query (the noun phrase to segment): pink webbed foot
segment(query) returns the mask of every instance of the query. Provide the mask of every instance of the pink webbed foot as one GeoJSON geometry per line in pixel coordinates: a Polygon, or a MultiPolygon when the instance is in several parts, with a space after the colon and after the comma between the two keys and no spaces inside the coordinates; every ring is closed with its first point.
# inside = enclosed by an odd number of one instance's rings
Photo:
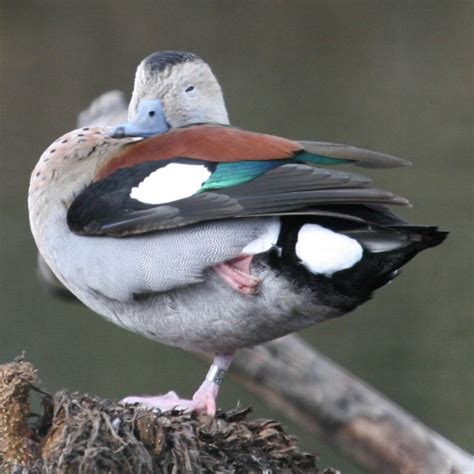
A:
{"type": "Polygon", "coordinates": [[[192,400],[185,399],[181,399],[175,392],[171,391],[164,395],[148,397],[139,397],[135,396],[127,397],[120,402],[124,404],[140,404],[152,409],[158,409],[163,412],[170,411],[175,409],[187,412],[194,412],[207,414],[213,417],[216,413],[217,407],[216,401],[220,385],[226,372],[232,361],[233,354],[215,356],[214,362],[207,375],[205,380],[194,394],[192,400]]]}
{"type": "Polygon", "coordinates": [[[164,395],[145,397],[132,396],[124,398],[120,403],[127,404],[140,404],[152,409],[158,409],[163,412],[174,410],[181,410],[185,412],[191,412],[202,413],[214,416],[217,409],[216,400],[219,388],[218,385],[212,382],[205,381],[194,395],[191,400],[180,398],[173,390],[164,395]]]}
{"type": "Polygon", "coordinates": [[[232,260],[215,265],[212,267],[221,278],[222,278],[233,288],[244,294],[255,294],[260,279],[251,274],[250,266],[253,256],[249,256],[240,256],[232,260]]]}

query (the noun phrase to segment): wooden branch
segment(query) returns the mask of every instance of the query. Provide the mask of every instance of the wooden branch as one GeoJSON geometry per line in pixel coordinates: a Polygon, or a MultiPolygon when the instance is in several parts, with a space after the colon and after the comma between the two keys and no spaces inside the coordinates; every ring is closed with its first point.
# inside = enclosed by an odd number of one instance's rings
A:
{"type": "MultiPolygon", "coordinates": [[[[424,425],[378,392],[320,354],[296,336],[292,335],[254,349],[242,351],[238,354],[230,373],[237,373],[241,380],[248,388],[313,434],[321,437],[356,461],[367,470],[378,473],[457,474],[474,474],[473,457],[424,425]]],[[[88,110],[80,115],[78,125],[97,124],[116,124],[124,120],[126,113],[126,105],[123,94],[115,91],[105,94],[95,101],[88,110]]],[[[65,290],[44,264],[40,269],[51,290],[61,293],[65,290]]]]}
{"type": "Polygon", "coordinates": [[[190,415],[176,411],[163,414],[155,411],[91,397],[62,391],[51,397],[36,386],[38,377],[32,365],[24,360],[0,366],[0,473],[5,474],[29,473],[82,474],[111,473],[131,474],[220,472],[224,473],[281,472],[327,474],[338,474],[330,468],[322,472],[317,468],[314,455],[301,453],[296,446],[295,438],[285,432],[279,423],[269,420],[246,420],[249,409],[219,412],[216,417],[190,415]],[[32,389],[38,391],[44,408],[44,414],[34,417],[30,412],[29,393],[32,389]]]}
{"type": "Polygon", "coordinates": [[[318,352],[296,335],[291,335],[255,348],[239,352],[231,370],[236,372],[243,383],[252,391],[310,432],[325,439],[367,469],[375,473],[434,474],[474,474],[474,457],[430,429],[377,391],[318,352]]]}

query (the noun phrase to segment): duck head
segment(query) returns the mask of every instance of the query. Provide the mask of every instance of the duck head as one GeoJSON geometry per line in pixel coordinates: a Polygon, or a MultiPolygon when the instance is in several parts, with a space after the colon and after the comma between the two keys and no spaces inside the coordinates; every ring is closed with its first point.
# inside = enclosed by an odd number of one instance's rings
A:
{"type": "Polygon", "coordinates": [[[164,133],[171,128],[175,128],[200,123],[214,123],[228,125],[229,121],[221,88],[210,68],[203,60],[193,53],[171,51],[155,52],[144,59],[137,68],[132,96],[129,106],[128,115],[128,122],[113,129],[111,135],[115,138],[121,138],[127,136],[148,136],[164,133]]]}

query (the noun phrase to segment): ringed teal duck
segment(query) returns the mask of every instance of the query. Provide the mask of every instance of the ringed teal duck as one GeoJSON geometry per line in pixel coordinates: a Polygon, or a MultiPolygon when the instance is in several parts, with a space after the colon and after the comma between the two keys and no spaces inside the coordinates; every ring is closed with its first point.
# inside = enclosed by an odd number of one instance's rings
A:
{"type": "Polygon", "coordinates": [[[89,308],[118,325],[156,341],[194,351],[206,351],[216,354],[208,375],[191,400],[182,400],[173,392],[155,397],[127,397],[123,402],[138,402],[164,410],[176,407],[214,414],[219,386],[237,349],[262,343],[322,321],[348,313],[369,299],[376,289],[392,281],[402,266],[422,250],[441,244],[447,234],[434,227],[409,225],[386,206],[409,204],[406,199],[372,186],[369,178],[337,168],[341,163],[364,167],[393,167],[408,164],[399,158],[350,146],[312,141],[297,141],[230,127],[221,87],[207,64],[193,53],[169,51],[151,54],[138,65],[127,123],[114,128],[91,126],[69,132],[55,141],[42,155],[31,176],[28,205],[32,232],[40,253],[60,281],[89,308]]]}

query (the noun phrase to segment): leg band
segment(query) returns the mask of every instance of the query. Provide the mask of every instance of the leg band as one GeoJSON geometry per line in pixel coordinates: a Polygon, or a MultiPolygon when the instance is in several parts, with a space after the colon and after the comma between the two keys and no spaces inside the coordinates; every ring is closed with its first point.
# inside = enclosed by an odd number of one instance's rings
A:
{"type": "Polygon", "coordinates": [[[213,364],[210,368],[206,376],[206,380],[212,382],[217,383],[215,384],[220,385],[223,381],[225,375],[226,375],[227,371],[213,364]]]}

